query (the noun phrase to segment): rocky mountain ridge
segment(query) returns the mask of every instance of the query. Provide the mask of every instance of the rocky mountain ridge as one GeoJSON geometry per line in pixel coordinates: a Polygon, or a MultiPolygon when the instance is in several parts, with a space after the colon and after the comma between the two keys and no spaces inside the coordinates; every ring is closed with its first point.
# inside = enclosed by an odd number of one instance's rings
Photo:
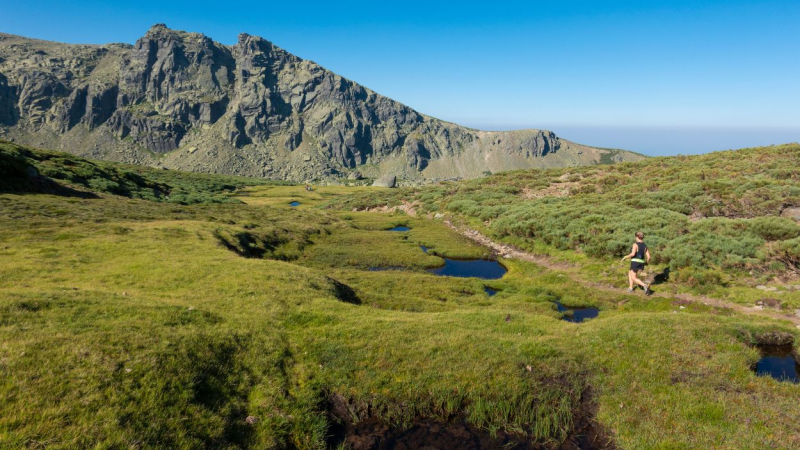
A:
{"type": "Polygon", "coordinates": [[[158,23],[134,44],[82,45],[53,43],[0,33],[0,136],[30,145],[63,150],[83,156],[178,169],[294,180],[345,178],[356,170],[368,177],[391,175],[408,180],[479,176],[483,173],[522,168],[593,164],[639,159],[631,152],[602,150],[569,142],[544,129],[501,132],[478,131],[429,117],[290,53],[261,38],[241,33],[235,46],[222,45],[201,34],[172,30],[158,23]]]}

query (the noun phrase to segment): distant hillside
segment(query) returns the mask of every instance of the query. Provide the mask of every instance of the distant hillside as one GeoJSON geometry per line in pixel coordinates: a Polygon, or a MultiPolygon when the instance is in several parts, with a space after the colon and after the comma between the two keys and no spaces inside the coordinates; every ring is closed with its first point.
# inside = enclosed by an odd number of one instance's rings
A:
{"type": "Polygon", "coordinates": [[[35,192],[86,197],[95,197],[99,194],[109,194],[154,201],[186,204],[239,202],[226,194],[244,186],[280,183],[242,177],[159,170],[146,167],[110,162],[91,161],[66,153],[35,149],[0,140],[0,192],[35,192]]]}
{"type": "Polygon", "coordinates": [[[573,166],[637,160],[642,156],[623,151],[608,151],[569,142],[544,129],[501,132],[478,131],[426,116],[286,51],[261,38],[242,33],[236,46],[224,46],[201,34],[172,30],[156,24],[135,44],[71,45],[0,34],[0,135],[30,145],[64,150],[81,156],[194,171],[293,180],[345,178],[357,170],[365,176],[393,175],[409,180],[473,177],[520,168],[573,166]]]}

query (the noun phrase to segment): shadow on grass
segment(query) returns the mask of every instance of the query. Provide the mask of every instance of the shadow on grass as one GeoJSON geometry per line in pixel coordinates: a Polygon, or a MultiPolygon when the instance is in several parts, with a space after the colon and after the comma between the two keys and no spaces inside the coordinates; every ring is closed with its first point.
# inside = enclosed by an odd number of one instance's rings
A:
{"type": "Polygon", "coordinates": [[[334,279],[329,277],[326,277],[331,283],[333,287],[333,292],[336,298],[343,302],[361,306],[362,302],[358,296],[354,289],[349,286],[334,279]]]}
{"type": "Polygon", "coordinates": [[[63,185],[47,177],[38,175],[28,178],[16,180],[11,179],[4,182],[0,183],[0,193],[21,194],[46,194],[67,197],[86,199],[96,199],[101,198],[93,192],[77,190],[63,185]]]}
{"type": "Polygon", "coordinates": [[[670,273],[670,269],[671,268],[667,267],[660,273],[655,274],[655,275],[651,284],[657,285],[665,283],[670,280],[669,279],[670,273]]]}

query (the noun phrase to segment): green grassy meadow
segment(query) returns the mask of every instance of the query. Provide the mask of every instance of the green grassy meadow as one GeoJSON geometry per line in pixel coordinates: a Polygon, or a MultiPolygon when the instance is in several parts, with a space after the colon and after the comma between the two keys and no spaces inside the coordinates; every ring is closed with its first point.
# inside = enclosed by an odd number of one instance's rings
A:
{"type": "MultiPolygon", "coordinates": [[[[750,368],[760,356],[752,344],[776,335],[795,340],[800,333],[792,323],[664,297],[646,297],[615,290],[593,289],[574,280],[624,282],[624,268],[588,251],[565,248],[494,224],[522,206],[506,197],[474,199],[475,204],[504,207],[494,219],[450,207],[459,195],[489,196],[526,173],[499,174],[483,180],[408,190],[331,186],[307,192],[303,187],[143,169],[143,179],[121,192],[91,179],[111,179],[132,168],[103,163],[106,175],[90,173],[80,179],[49,177],[57,186],[23,173],[32,164],[45,176],[41,160],[63,159],[51,171],[102,163],[2,144],[5,183],[0,201],[0,448],[273,449],[325,449],[332,431],[331,397],[344,398],[354,422],[375,418],[402,427],[421,419],[449,420],[463,415],[469,423],[493,433],[502,430],[527,435],[540,443],[558,445],[568,437],[582,414],[597,422],[621,449],[751,449],[800,447],[800,386],[754,375],[750,368]],[[512,258],[501,261],[509,272],[500,280],[436,277],[425,270],[442,264],[442,257],[483,257],[489,253],[426,213],[444,212],[522,248],[541,250],[571,265],[560,271],[512,258]],[[562,321],[553,301],[572,306],[596,306],[601,316],[580,324],[562,321]],[[352,210],[397,203],[416,200],[420,215],[352,210]],[[171,201],[168,195],[144,195],[148,180],[155,180],[193,201],[171,201]],[[406,232],[385,231],[398,224],[412,228],[406,232]],[[487,286],[500,291],[491,298],[483,290],[487,286]]],[[[715,268],[727,282],[712,289],[678,275],[663,285],[664,291],[722,294],[730,301],[749,302],[758,290],[747,283],[780,276],[784,287],[792,275],[766,256],[748,266],[715,268]],[[746,283],[734,280],[744,270],[746,283]]],[[[781,221],[784,241],[767,240],[761,245],[776,246],[794,239],[791,225],[781,221]]],[[[784,307],[797,306],[798,294],[782,287],[784,307]]],[[[624,171],[636,166],[603,166],[601,170],[624,171]]]]}

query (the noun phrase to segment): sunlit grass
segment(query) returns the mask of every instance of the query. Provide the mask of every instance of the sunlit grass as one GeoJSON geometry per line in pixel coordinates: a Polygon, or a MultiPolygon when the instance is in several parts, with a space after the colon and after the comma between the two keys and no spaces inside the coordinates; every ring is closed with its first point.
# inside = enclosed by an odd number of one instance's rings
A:
{"type": "MultiPolygon", "coordinates": [[[[554,248],[552,256],[573,265],[554,271],[521,260],[502,260],[509,272],[500,280],[437,277],[424,271],[447,257],[482,257],[488,253],[437,220],[404,215],[315,209],[324,195],[345,195],[359,188],[323,187],[303,198],[303,186],[246,189],[239,195],[244,204],[177,205],[116,197],[84,199],[36,194],[0,194],[0,448],[280,448],[323,449],[328,432],[327,398],[334,393],[348,399],[356,419],[374,415],[392,424],[406,424],[419,417],[445,419],[461,414],[478,427],[527,433],[541,441],[557,442],[566,436],[582,396],[591,393],[598,406],[597,417],[622,449],[685,448],[797,448],[800,443],[800,386],[756,376],[749,368],[759,356],[748,344],[761,333],[780,331],[798,337],[798,331],[787,323],[692,304],[683,308],[672,299],[590,288],[576,280],[612,280],[620,266],[554,248]],[[560,320],[553,302],[601,308],[600,317],[576,325],[560,320]],[[291,208],[283,203],[289,198],[305,201],[305,207],[291,208]],[[412,228],[406,232],[385,231],[398,224],[412,228]],[[400,270],[369,272],[373,266],[395,267],[400,270]],[[500,291],[491,298],[483,290],[487,285],[500,291]]],[[[749,291],[727,290],[730,299],[747,298],[749,291]]]]}

